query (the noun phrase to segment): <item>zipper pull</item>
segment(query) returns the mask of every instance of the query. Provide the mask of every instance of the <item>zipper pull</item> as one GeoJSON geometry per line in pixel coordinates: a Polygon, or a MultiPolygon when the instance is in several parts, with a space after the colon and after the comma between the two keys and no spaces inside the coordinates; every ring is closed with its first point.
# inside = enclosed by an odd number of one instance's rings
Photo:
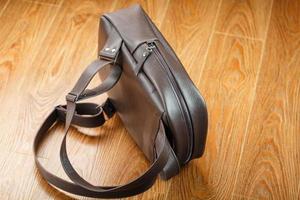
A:
{"type": "Polygon", "coordinates": [[[147,50],[150,52],[152,52],[152,49],[156,48],[155,43],[154,41],[149,41],[151,42],[147,42],[147,50]]]}
{"type": "Polygon", "coordinates": [[[135,71],[135,73],[137,76],[140,71],[144,63],[148,57],[152,52],[154,48],[156,48],[155,44],[152,40],[151,42],[146,42],[146,47],[145,47],[143,52],[142,54],[142,58],[139,58],[142,60],[139,60],[139,61],[134,71],[135,71]]]}
{"type": "Polygon", "coordinates": [[[147,58],[152,51],[153,48],[154,50],[155,46],[154,42],[147,42],[146,50],[147,51],[143,52],[142,56],[146,58],[147,58]]]}

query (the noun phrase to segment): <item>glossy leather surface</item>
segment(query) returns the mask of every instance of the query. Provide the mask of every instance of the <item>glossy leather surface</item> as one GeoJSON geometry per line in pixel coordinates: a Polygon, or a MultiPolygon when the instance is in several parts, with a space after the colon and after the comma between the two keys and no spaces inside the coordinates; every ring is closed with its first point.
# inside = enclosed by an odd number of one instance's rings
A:
{"type": "MultiPolygon", "coordinates": [[[[120,80],[112,90],[107,92],[124,124],[129,132],[148,158],[153,158],[153,147],[155,136],[152,131],[157,127],[158,119],[155,118],[162,113],[164,114],[164,121],[168,134],[169,141],[173,144],[173,149],[181,165],[185,164],[190,160],[201,156],[204,150],[207,130],[207,112],[204,100],[184,69],[182,65],[172,49],[156,27],[140,6],[136,5],[116,12],[105,14],[101,19],[99,35],[99,52],[103,49],[104,43],[111,32],[116,31],[118,36],[124,40],[121,49],[121,58],[119,61],[123,68],[123,73],[120,80]],[[138,65],[146,48],[146,43],[150,41],[155,41],[156,46],[165,63],[168,65],[175,80],[176,90],[168,80],[159,60],[152,52],[143,63],[138,73],[134,73],[138,65]],[[147,136],[143,135],[144,132],[147,136]]],[[[102,73],[101,78],[106,77],[102,73]]]]}

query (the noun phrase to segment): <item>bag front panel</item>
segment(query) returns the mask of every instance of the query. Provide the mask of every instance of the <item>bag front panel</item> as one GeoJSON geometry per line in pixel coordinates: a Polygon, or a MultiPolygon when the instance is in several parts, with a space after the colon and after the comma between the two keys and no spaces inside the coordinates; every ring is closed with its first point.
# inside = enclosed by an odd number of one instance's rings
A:
{"type": "MultiPolygon", "coordinates": [[[[116,109],[118,115],[121,119],[125,127],[134,140],[144,153],[149,160],[153,160],[154,156],[154,142],[159,126],[159,121],[162,113],[157,107],[149,95],[149,92],[145,90],[145,82],[142,82],[134,73],[135,62],[132,57],[126,46],[122,45],[120,52],[122,71],[121,77],[116,85],[107,93],[112,103],[116,109]]],[[[98,40],[106,40],[105,36],[107,36],[113,27],[104,19],[102,19],[100,34],[104,36],[98,40]]],[[[110,69],[107,69],[99,74],[102,81],[109,73],[110,69]]],[[[103,41],[99,41],[99,45],[103,45],[103,41]]]]}

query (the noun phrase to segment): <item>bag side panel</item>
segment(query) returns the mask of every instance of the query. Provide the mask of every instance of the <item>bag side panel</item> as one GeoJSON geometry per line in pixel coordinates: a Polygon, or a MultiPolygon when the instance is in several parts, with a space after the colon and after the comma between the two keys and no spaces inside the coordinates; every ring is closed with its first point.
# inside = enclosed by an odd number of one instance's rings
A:
{"type": "Polygon", "coordinates": [[[184,97],[191,116],[194,132],[194,151],[191,158],[196,158],[202,156],[204,152],[206,140],[208,123],[208,117],[206,105],[204,99],[194,84],[185,70],[183,66],[171,47],[163,36],[151,20],[145,13],[145,15],[154,32],[164,48],[160,48],[162,52],[172,68],[172,72],[175,77],[179,87],[184,97]]]}

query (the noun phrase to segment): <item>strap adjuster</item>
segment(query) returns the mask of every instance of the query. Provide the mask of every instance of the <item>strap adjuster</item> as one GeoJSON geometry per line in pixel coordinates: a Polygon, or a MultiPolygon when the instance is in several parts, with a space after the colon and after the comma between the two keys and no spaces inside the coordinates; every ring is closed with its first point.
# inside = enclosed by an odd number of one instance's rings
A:
{"type": "Polygon", "coordinates": [[[72,93],[68,93],[66,96],[66,99],[67,101],[75,103],[78,99],[78,95],[72,93]]]}

